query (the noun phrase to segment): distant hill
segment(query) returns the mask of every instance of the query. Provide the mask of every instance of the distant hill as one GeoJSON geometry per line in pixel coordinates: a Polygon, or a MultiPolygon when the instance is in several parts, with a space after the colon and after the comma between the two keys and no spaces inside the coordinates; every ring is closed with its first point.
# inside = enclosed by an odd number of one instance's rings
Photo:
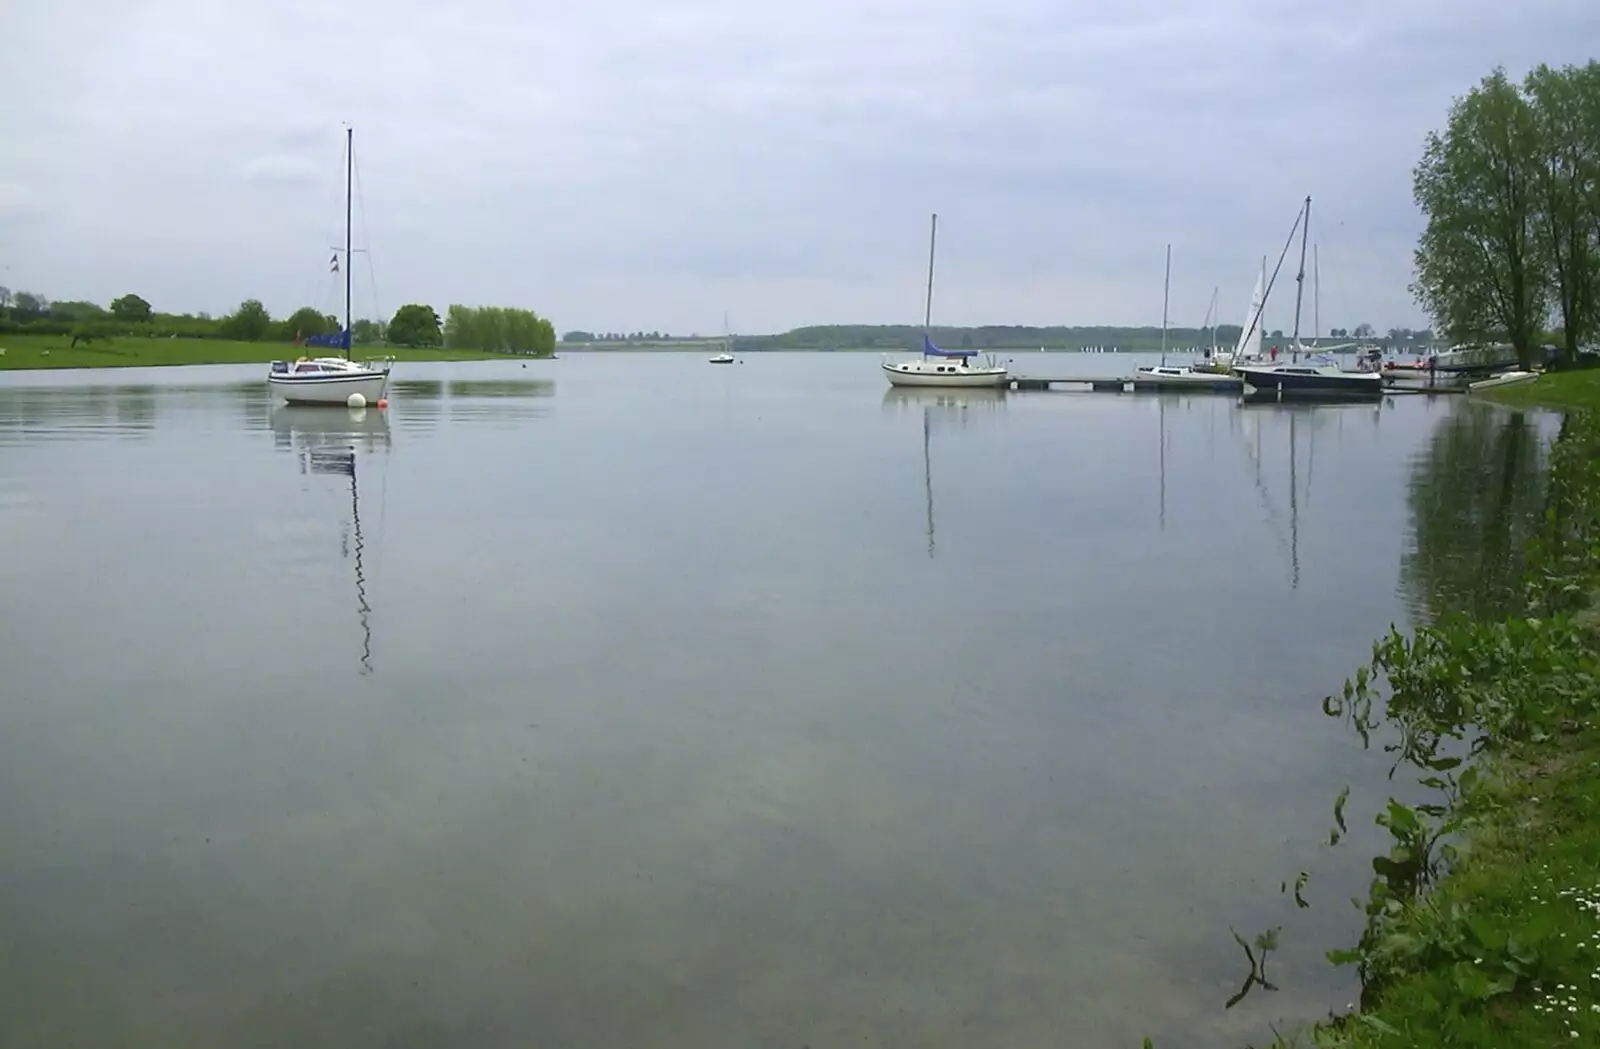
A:
{"type": "MultiPolygon", "coordinates": [[[[1088,347],[1127,350],[1159,349],[1163,338],[1160,327],[1041,327],[1007,326],[956,327],[936,326],[931,331],[934,342],[946,348],[988,350],[1036,350],[1042,347],[1057,350],[1078,350],[1088,347]]],[[[845,350],[862,349],[887,351],[920,350],[922,343],[922,328],[909,325],[824,325],[798,328],[778,335],[736,337],[736,348],[744,350],[845,350]]],[[[1169,328],[1167,338],[1169,347],[1211,345],[1211,331],[1194,328],[1169,328]]],[[[1233,346],[1241,332],[1238,324],[1218,327],[1216,339],[1219,345],[1233,346]]]]}

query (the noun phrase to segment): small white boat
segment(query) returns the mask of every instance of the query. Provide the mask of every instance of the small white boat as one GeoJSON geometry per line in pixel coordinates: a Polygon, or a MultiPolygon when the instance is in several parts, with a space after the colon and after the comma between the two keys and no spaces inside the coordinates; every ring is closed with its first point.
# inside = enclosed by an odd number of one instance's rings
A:
{"type": "Polygon", "coordinates": [[[291,404],[314,405],[346,405],[351,395],[359,393],[369,405],[385,400],[390,371],[389,360],[359,363],[343,357],[302,358],[295,361],[271,361],[268,379],[269,387],[291,404]]]}
{"type": "Polygon", "coordinates": [[[1167,244],[1166,277],[1164,287],[1162,334],[1162,359],[1159,365],[1138,367],[1132,378],[1133,389],[1137,392],[1162,392],[1186,390],[1228,392],[1236,392],[1242,388],[1242,381],[1236,376],[1198,370],[1188,366],[1170,366],[1166,363],[1170,282],[1171,244],[1167,244]]]}
{"type": "Polygon", "coordinates": [[[932,214],[931,221],[927,295],[925,303],[924,336],[921,357],[897,361],[883,360],[881,366],[891,386],[912,387],[996,388],[1009,386],[1011,382],[1007,367],[991,354],[984,363],[974,364],[972,360],[980,355],[974,350],[952,350],[939,347],[931,341],[930,326],[937,225],[937,214],[932,214]]]}
{"type": "Polygon", "coordinates": [[[1204,370],[1186,366],[1163,366],[1138,367],[1132,378],[1132,384],[1135,391],[1190,390],[1220,392],[1237,392],[1242,389],[1243,381],[1238,375],[1204,370]]]}
{"type": "Polygon", "coordinates": [[[1435,373],[1429,368],[1426,360],[1420,359],[1412,362],[1398,361],[1386,361],[1381,363],[1379,370],[1381,375],[1386,379],[1393,380],[1397,379],[1408,380],[1427,379],[1435,373]]]}
{"type": "Polygon", "coordinates": [[[964,350],[959,356],[935,346],[925,338],[925,356],[903,361],[884,361],[881,366],[891,385],[902,387],[943,387],[994,388],[1008,385],[1010,381],[1008,369],[991,358],[990,363],[974,364],[964,350]]]}
{"type": "Polygon", "coordinates": [[[734,343],[726,310],[724,315],[725,341],[724,351],[708,359],[710,364],[732,364],[737,362],[732,352],[734,343]]]}
{"type": "Polygon", "coordinates": [[[1474,392],[1528,382],[1538,378],[1538,372],[1518,370],[1513,370],[1497,374],[1485,379],[1469,383],[1468,392],[1474,392]]]}

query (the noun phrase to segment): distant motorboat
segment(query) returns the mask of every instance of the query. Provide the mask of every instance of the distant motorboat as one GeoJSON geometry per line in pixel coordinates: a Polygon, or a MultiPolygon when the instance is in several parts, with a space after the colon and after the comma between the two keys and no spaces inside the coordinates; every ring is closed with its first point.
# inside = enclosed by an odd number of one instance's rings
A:
{"type": "Polygon", "coordinates": [[[1431,356],[1435,371],[1450,373],[1461,372],[1475,372],[1486,374],[1516,367],[1518,360],[1515,348],[1508,344],[1488,344],[1472,346],[1454,346],[1431,356]]]}
{"type": "Polygon", "coordinates": [[[709,363],[716,364],[730,364],[735,363],[735,357],[730,353],[723,352],[709,358],[709,363]]]}
{"type": "Polygon", "coordinates": [[[1488,378],[1468,383],[1468,392],[1477,392],[1504,386],[1514,385],[1528,382],[1538,378],[1540,374],[1532,371],[1512,370],[1494,375],[1488,378]]]}
{"type": "Polygon", "coordinates": [[[1381,375],[1386,379],[1415,379],[1428,377],[1434,373],[1426,360],[1419,359],[1411,362],[1399,361],[1388,361],[1381,363],[1379,370],[1381,375]]]}

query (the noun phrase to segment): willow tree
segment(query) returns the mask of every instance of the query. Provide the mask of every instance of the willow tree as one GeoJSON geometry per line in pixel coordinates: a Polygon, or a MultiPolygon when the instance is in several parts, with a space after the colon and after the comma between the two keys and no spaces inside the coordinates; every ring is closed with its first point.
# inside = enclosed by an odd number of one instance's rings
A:
{"type": "Polygon", "coordinates": [[[1600,63],[1592,60],[1585,65],[1553,69],[1542,64],[1530,73],[1524,87],[1535,119],[1540,145],[1535,174],[1541,255],[1548,261],[1550,282],[1563,330],[1563,353],[1569,362],[1575,359],[1578,347],[1600,326],[1600,288],[1600,148],[1600,63]]]}
{"type": "Polygon", "coordinates": [[[1533,346],[1548,312],[1546,265],[1539,241],[1538,178],[1539,128],[1531,104],[1499,68],[1465,96],[1452,103],[1444,133],[1430,132],[1422,158],[1414,172],[1414,198],[1428,221],[1415,253],[1414,296],[1454,340],[1503,335],[1514,347],[1521,367],[1531,367],[1533,346]]]}

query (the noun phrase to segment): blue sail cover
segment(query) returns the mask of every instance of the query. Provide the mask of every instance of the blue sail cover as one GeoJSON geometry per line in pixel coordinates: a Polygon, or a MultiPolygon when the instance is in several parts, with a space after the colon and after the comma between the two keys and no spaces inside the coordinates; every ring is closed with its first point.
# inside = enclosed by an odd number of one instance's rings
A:
{"type": "Polygon", "coordinates": [[[348,351],[351,345],[350,331],[347,329],[337,333],[325,335],[315,335],[307,337],[305,341],[305,346],[323,346],[341,349],[348,351]]]}
{"type": "Polygon", "coordinates": [[[953,350],[941,348],[933,343],[930,336],[926,332],[924,336],[923,355],[928,356],[968,358],[978,355],[976,350],[953,350]]]}

